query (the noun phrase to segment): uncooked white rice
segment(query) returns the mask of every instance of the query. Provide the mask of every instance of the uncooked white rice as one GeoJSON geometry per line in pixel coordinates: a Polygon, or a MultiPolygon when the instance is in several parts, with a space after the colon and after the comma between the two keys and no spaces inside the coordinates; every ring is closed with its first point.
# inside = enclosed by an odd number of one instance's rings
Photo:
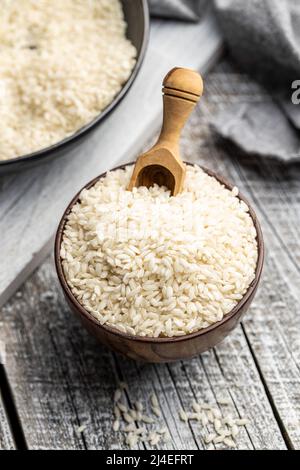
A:
{"type": "Polygon", "coordinates": [[[239,430],[237,425],[233,425],[231,428],[231,433],[233,438],[237,437],[239,433],[239,430]]]}
{"type": "MultiPolygon", "coordinates": [[[[199,406],[202,411],[202,427],[205,428],[208,424],[209,432],[204,437],[204,442],[208,445],[212,443],[217,444],[222,444],[228,447],[236,447],[236,443],[234,439],[237,437],[240,432],[238,426],[246,426],[250,421],[246,418],[234,418],[230,415],[223,415],[222,410],[215,407],[207,403],[199,403],[199,406]],[[203,418],[205,419],[203,424],[203,418]]],[[[188,412],[181,409],[179,412],[179,416],[181,420],[187,422],[196,418],[198,413],[188,412]]],[[[222,398],[218,401],[218,405],[228,405],[231,403],[227,399],[225,404],[222,398]]],[[[193,401],[192,408],[195,409],[195,405],[197,402],[193,401]]]]}
{"type": "Polygon", "coordinates": [[[201,411],[201,408],[199,404],[195,401],[193,401],[192,406],[195,412],[197,413],[201,411]]]}
{"type": "Polygon", "coordinates": [[[230,404],[230,400],[229,399],[225,397],[222,397],[218,399],[218,403],[221,405],[228,405],[230,404]]]}
{"type": "Polygon", "coordinates": [[[215,419],[214,423],[214,427],[217,433],[218,432],[219,432],[221,428],[222,424],[220,420],[221,419],[215,419]]]}
{"type": "MultiPolygon", "coordinates": [[[[245,418],[234,418],[228,415],[223,415],[222,409],[217,408],[209,403],[198,403],[195,399],[192,403],[192,410],[197,409],[197,412],[187,412],[183,409],[179,410],[179,418],[186,423],[189,421],[194,420],[201,422],[201,426],[205,433],[203,438],[208,450],[217,445],[221,445],[230,448],[236,447],[235,439],[238,435],[240,430],[238,425],[245,426],[249,421],[245,418]],[[208,414],[215,417],[209,425],[208,414]],[[232,423],[228,426],[228,418],[232,423]]],[[[142,415],[138,417],[138,412],[133,408],[128,410],[128,413],[123,413],[121,419],[116,419],[113,423],[112,428],[114,432],[122,432],[125,438],[125,442],[130,448],[134,448],[138,443],[148,443],[152,446],[156,446],[162,441],[166,442],[171,439],[169,432],[166,426],[161,427],[158,422],[159,417],[152,419],[151,417],[142,415]],[[127,416],[130,416],[134,419],[128,424],[127,416]],[[141,425],[141,421],[147,424],[147,427],[141,425]]],[[[159,405],[159,401],[154,393],[150,397],[150,401],[149,406],[154,414],[155,405],[159,405]]],[[[145,408],[139,400],[135,404],[135,408],[145,408]]],[[[217,401],[218,405],[222,405],[221,400],[217,401]]],[[[231,404],[227,400],[226,405],[231,404]]]]}
{"type": "Polygon", "coordinates": [[[138,441],[138,435],[132,432],[128,434],[125,441],[127,445],[131,448],[135,447],[138,441]]]}
{"type": "Polygon", "coordinates": [[[149,424],[150,424],[154,423],[154,419],[146,415],[142,415],[141,419],[144,423],[149,424]]]}
{"type": "Polygon", "coordinates": [[[237,425],[240,426],[245,426],[249,424],[249,420],[246,418],[242,418],[235,421],[236,426],[237,425]]]}
{"type": "Polygon", "coordinates": [[[119,402],[118,401],[118,406],[121,412],[123,413],[127,413],[127,407],[123,404],[119,402]]]}
{"type": "Polygon", "coordinates": [[[188,421],[188,417],[185,411],[184,410],[180,410],[179,415],[180,419],[184,422],[187,422],[188,421]]]}
{"type": "Polygon", "coordinates": [[[78,427],[77,426],[76,431],[77,435],[78,435],[82,434],[86,429],[87,427],[86,425],[82,425],[78,427]]]}
{"type": "Polygon", "coordinates": [[[209,422],[207,417],[205,413],[202,413],[201,422],[203,427],[205,427],[208,423],[209,422]]]}
{"type": "Polygon", "coordinates": [[[137,414],[136,410],[132,409],[130,409],[129,412],[130,416],[135,420],[137,419],[137,414]]]}
{"type": "Polygon", "coordinates": [[[115,406],[114,409],[114,413],[115,417],[117,420],[121,417],[121,413],[119,408],[117,407],[119,406],[115,406]]]}
{"type": "Polygon", "coordinates": [[[154,416],[161,417],[161,412],[159,408],[157,407],[153,407],[153,405],[151,408],[152,412],[156,415],[154,416]]]}
{"type": "Polygon", "coordinates": [[[115,393],[114,394],[114,401],[117,402],[119,401],[122,395],[122,393],[120,389],[116,389],[115,393]]]}
{"type": "Polygon", "coordinates": [[[220,435],[216,436],[213,440],[214,443],[217,444],[224,442],[225,437],[226,438],[225,434],[220,435]]]}
{"type": "Polygon", "coordinates": [[[187,413],[188,420],[195,420],[200,421],[201,419],[201,415],[200,413],[190,412],[192,413],[187,413]]]}
{"type": "Polygon", "coordinates": [[[233,419],[232,416],[226,416],[224,419],[224,424],[225,422],[228,426],[232,427],[236,424],[235,423],[233,419]]]}
{"type": "Polygon", "coordinates": [[[236,443],[231,439],[227,437],[225,437],[223,441],[223,442],[227,447],[231,447],[232,448],[236,447],[236,443]]]}
{"type": "Polygon", "coordinates": [[[124,420],[128,423],[133,423],[134,421],[134,420],[130,414],[128,413],[124,413],[123,416],[124,420]]]}
{"type": "Polygon", "coordinates": [[[212,442],[216,437],[216,435],[212,433],[213,434],[208,434],[205,438],[205,440],[204,438],[206,444],[208,444],[212,442]]]}
{"type": "Polygon", "coordinates": [[[230,191],[196,165],[188,166],[183,192],[172,198],[166,188],[155,186],[148,189],[144,187],[135,188],[132,192],[126,190],[132,171],[132,165],[109,173],[88,190],[83,190],[78,203],[72,209],[65,226],[60,254],[66,279],[75,297],[102,324],[106,324],[133,335],[157,337],[162,336],[172,337],[191,333],[221,320],[242,298],[255,275],[257,256],[256,230],[246,204],[236,196],[237,190],[230,191]]]}
{"type": "Polygon", "coordinates": [[[153,435],[151,439],[150,440],[150,444],[153,446],[157,445],[159,442],[161,438],[161,435],[156,433],[153,433],[153,435]]]}
{"type": "Polygon", "coordinates": [[[140,401],[136,401],[135,404],[135,406],[138,412],[142,412],[143,410],[143,405],[140,401]]]}
{"type": "Polygon", "coordinates": [[[215,421],[213,413],[211,410],[208,410],[207,413],[207,418],[210,423],[214,423],[214,419],[215,421]]]}
{"type": "Polygon", "coordinates": [[[0,0],[0,123],[0,160],[14,158],[43,148],[53,144],[74,133],[98,115],[110,103],[129,77],[135,63],[136,49],[125,37],[126,25],[119,0],[0,0]]]}
{"type": "Polygon", "coordinates": [[[120,422],[119,420],[115,420],[113,424],[113,431],[117,432],[118,431],[120,426],[120,422]]]}
{"type": "Polygon", "coordinates": [[[150,397],[151,401],[152,407],[157,408],[159,408],[159,403],[157,398],[155,394],[154,393],[151,395],[151,399],[150,397]]]}

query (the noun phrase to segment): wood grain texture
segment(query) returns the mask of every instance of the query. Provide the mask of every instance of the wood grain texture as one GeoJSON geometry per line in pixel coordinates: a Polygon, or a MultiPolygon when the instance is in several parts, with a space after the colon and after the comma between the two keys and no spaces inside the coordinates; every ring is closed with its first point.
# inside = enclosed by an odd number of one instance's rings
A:
{"type": "Polygon", "coordinates": [[[6,413],[5,412],[4,406],[1,393],[0,394],[0,450],[13,450],[15,447],[14,441],[11,432],[8,422],[6,413]]]}
{"type": "Polygon", "coordinates": [[[9,175],[0,179],[0,211],[1,261],[5,269],[0,270],[0,306],[6,301],[34,268],[39,265],[49,246],[59,220],[65,207],[75,193],[94,176],[103,172],[125,160],[133,160],[140,151],[146,139],[158,128],[161,117],[162,103],[160,89],[162,79],[170,68],[177,65],[199,68],[204,73],[219,54],[222,46],[221,37],[214,21],[209,13],[200,24],[188,24],[181,22],[154,21],[152,24],[148,51],[140,72],[128,94],[113,113],[104,121],[90,138],[67,156],[17,175],[9,175]],[[199,55],[198,44],[202,44],[202,51],[199,55]]]}
{"type": "Polygon", "coordinates": [[[190,149],[191,158],[204,164],[225,176],[237,185],[253,204],[262,225],[267,252],[262,285],[249,314],[244,320],[244,332],[285,438],[291,448],[300,449],[300,395],[300,311],[299,307],[300,295],[300,272],[299,268],[300,254],[299,236],[300,194],[300,166],[295,164],[287,166],[268,159],[262,160],[258,157],[244,155],[230,143],[218,140],[205,124],[202,128],[200,123],[204,120],[209,119],[229,102],[266,101],[270,99],[266,92],[226,63],[211,74],[206,88],[207,94],[207,109],[200,108],[195,120],[200,124],[190,127],[186,135],[187,142],[194,142],[190,149]]]}
{"type": "Polygon", "coordinates": [[[191,361],[180,362],[170,365],[152,365],[140,364],[115,355],[96,343],[81,327],[79,323],[69,312],[58,286],[52,260],[48,258],[41,268],[26,283],[18,295],[3,308],[0,323],[0,334],[9,339],[7,355],[7,371],[24,431],[28,447],[34,449],[110,449],[125,448],[122,434],[112,432],[113,413],[113,394],[119,380],[126,380],[130,388],[126,400],[131,406],[138,398],[143,402],[150,414],[149,398],[154,391],[157,395],[163,414],[162,418],[157,420],[157,426],[168,426],[173,441],[159,448],[190,449],[205,448],[203,439],[206,433],[196,424],[187,425],[179,420],[178,411],[182,407],[190,411],[193,398],[215,404],[215,397],[227,395],[231,401],[230,409],[235,416],[248,415],[252,424],[241,435],[238,442],[241,449],[265,448],[284,449],[285,445],[241,328],[217,349],[191,361]],[[76,433],[76,428],[85,423],[87,427],[80,437],[76,433]]]}
{"type": "Polygon", "coordinates": [[[227,397],[230,401],[229,408],[234,416],[248,416],[251,422],[238,438],[239,449],[269,449],[300,448],[300,376],[299,372],[300,346],[299,286],[300,276],[298,265],[300,258],[299,237],[300,167],[294,165],[289,167],[243,155],[231,145],[219,141],[210,130],[208,123],[212,116],[229,101],[252,99],[263,101],[269,97],[225,62],[210,74],[206,82],[206,94],[183,133],[182,152],[184,158],[204,165],[223,175],[236,184],[253,203],[262,222],[267,252],[266,264],[260,289],[241,327],[216,348],[192,360],[166,365],[149,365],[136,363],[115,355],[97,344],[80,326],[67,309],[58,286],[51,258],[47,260],[35,274],[25,283],[22,289],[2,310],[0,318],[0,338],[9,338],[8,344],[7,371],[28,443],[29,448],[72,448],[110,449],[125,448],[122,435],[112,432],[112,396],[118,380],[126,379],[129,385],[126,401],[131,404],[138,398],[148,406],[151,393],[156,392],[163,414],[159,422],[170,430],[173,441],[159,448],[190,449],[205,448],[203,431],[197,423],[185,424],[177,418],[179,408],[190,410],[193,399],[215,403],[219,397],[227,397]],[[87,423],[87,429],[79,438],[76,433],[77,426],[87,423]]]}

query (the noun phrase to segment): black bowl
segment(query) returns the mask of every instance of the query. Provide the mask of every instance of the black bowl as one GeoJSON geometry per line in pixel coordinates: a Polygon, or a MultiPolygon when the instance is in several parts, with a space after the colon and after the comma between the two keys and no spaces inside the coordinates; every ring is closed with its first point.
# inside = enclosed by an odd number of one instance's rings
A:
{"type": "Polygon", "coordinates": [[[127,37],[137,49],[137,59],[136,64],[129,78],[112,102],[95,118],[72,135],[48,147],[42,149],[38,151],[8,160],[0,161],[0,175],[7,173],[14,172],[32,167],[40,163],[46,162],[53,158],[67,154],[90,134],[108,114],[112,111],[125,95],[128,91],[135,79],[145,56],[149,33],[149,13],[147,0],[121,0],[124,14],[127,25],[127,37]]]}

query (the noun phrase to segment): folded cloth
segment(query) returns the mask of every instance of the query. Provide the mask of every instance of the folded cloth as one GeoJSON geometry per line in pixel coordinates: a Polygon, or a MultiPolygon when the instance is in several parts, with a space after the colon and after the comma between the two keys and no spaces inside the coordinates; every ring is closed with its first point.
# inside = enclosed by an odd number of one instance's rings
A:
{"type": "Polygon", "coordinates": [[[291,100],[292,92],[291,83],[300,77],[300,3],[293,0],[253,0],[246,2],[242,0],[215,0],[215,8],[217,16],[231,55],[243,70],[253,77],[262,82],[274,100],[263,104],[246,103],[238,110],[236,105],[230,105],[211,123],[217,133],[231,140],[245,151],[263,156],[269,156],[277,158],[285,162],[294,161],[300,158],[300,139],[296,128],[300,129],[300,105],[293,104],[291,100]]]}
{"type": "MultiPolygon", "coordinates": [[[[212,122],[212,126],[217,133],[233,141],[245,151],[264,156],[275,157],[286,162],[293,161],[300,158],[300,137],[296,129],[300,130],[300,105],[293,104],[291,98],[293,90],[291,87],[294,80],[300,79],[300,0],[214,0],[215,11],[226,42],[231,55],[240,68],[264,85],[270,94],[270,100],[260,105],[256,103],[244,103],[240,105],[228,105],[212,122]]],[[[190,15],[199,15],[199,0],[149,0],[153,4],[157,4],[165,16],[174,15],[174,7],[179,17],[184,18],[183,12],[188,11],[190,15]]],[[[201,10],[205,3],[201,0],[201,10]]]]}
{"type": "Polygon", "coordinates": [[[292,81],[299,77],[300,67],[300,2],[293,0],[214,0],[217,16],[231,54],[243,69],[253,76],[255,76],[267,86],[289,89],[292,81]]]}
{"type": "Polygon", "coordinates": [[[286,116],[278,105],[272,100],[266,102],[256,103],[231,104],[218,114],[216,118],[211,121],[211,127],[221,136],[232,141],[242,149],[245,153],[256,154],[264,157],[280,159],[283,162],[294,162],[300,159],[300,148],[299,135],[295,129],[289,123],[286,116]]]}

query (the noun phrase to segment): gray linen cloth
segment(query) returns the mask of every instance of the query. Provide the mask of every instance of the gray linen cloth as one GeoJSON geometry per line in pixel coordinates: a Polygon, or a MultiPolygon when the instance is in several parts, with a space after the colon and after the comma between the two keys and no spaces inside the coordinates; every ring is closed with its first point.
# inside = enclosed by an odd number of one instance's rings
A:
{"type": "MultiPolygon", "coordinates": [[[[300,160],[300,104],[293,104],[291,98],[293,91],[291,87],[294,80],[300,80],[300,0],[214,0],[215,12],[230,53],[240,68],[264,86],[270,94],[270,99],[265,103],[248,103],[228,105],[212,122],[212,127],[220,135],[231,140],[245,151],[267,157],[274,157],[286,162],[300,160]]],[[[150,10],[156,14],[173,17],[189,20],[198,20],[204,8],[204,2],[200,0],[150,0],[150,10]]]]}
{"type": "Polygon", "coordinates": [[[191,21],[198,21],[201,14],[201,7],[206,4],[207,0],[149,0],[150,11],[153,16],[157,16],[178,19],[186,20],[191,21]]]}

